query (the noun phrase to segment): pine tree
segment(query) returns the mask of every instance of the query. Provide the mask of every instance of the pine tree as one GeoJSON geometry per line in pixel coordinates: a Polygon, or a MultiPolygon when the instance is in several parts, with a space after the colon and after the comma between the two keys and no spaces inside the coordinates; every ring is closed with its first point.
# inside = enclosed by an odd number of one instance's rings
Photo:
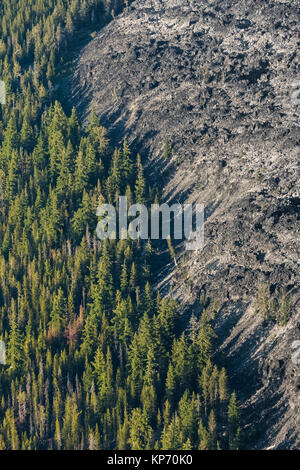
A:
{"type": "Polygon", "coordinates": [[[44,137],[42,133],[40,133],[35,147],[33,153],[33,157],[32,155],[34,165],[40,170],[44,169],[46,165],[47,159],[47,145],[45,141],[44,137]]]}
{"type": "Polygon", "coordinates": [[[166,396],[168,400],[171,405],[174,405],[174,401],[176,394],[176,383],[172,363],[169,364],[169,366],[166,381],[166,396]]]}
{"type": "Polygon", "coordinates": [[[204,364],[210,359],[212,350],[212,345],[213,347],[212,340],[214,339],[215,335],[211,325],[209,316],[207,311],[204,310],[201,317],[200,327],[198,333],[197,340],[197,344],[199,351],[198,360],[200,364],[204,364]]]}
{"type": "Polygon", "coordinates": [[[233,392],[230,399],[228,407],[228,423],[229,445],[229,449],[233,450],[237,450],[239,446],[240,432],[240,427],[239,429],[240,421],[240,413],[238,404],[236,394],[237,393],[233,392]]]}
{"type": "Polygon", "coordinates": [[[140,156],[138,154],[137,161],[137,177],[135,187],[135,195],[136,203],[140,204],[144,204],[145,202],[145,182],[143,174],[143,169],[140,156]]]}
{"type": "Polygon", "coordinates": [[[70,141],[68,141],[67,147],[62,150],[62,155],[58,170],[59,174],[57,182],[57,188],[58,192],[66,194],[68,193],[72,186],[72,177],[71,173],[72,169],[73,149],[70,141]]]}
{"type": "Polygon", "coordinates": [[[8,163],[12,152],[18,148],[19,138],[15,114],[13,113],[7,125],[5,132],[3,141],[0,155],[0,159],[1,167],[4,169],[8,163]]]}
{"type": "Polygon", "coordinates": [[[23,347],[24,341],[23,336],[20,330],[19,326],[17,322],[14,302],[12,299],[12,314],[10,322],[10,329],[8,345],[7,350],[8,363],[12,369],[20,369],[25,359],[24,356],[24,351],[23,347]]]}
{"type": "Polygon", "coordinates": [[[92,364],[94,370],[94,374],[95,378],[98,388],[99,391],[101,391],[101,388],[105,385],[105,381],[106,367],[104,355],[100,347],[98,347],[95,356],[94,361],[92,364]]]}
{"type": "Polygon", "coordinates": [[[65,298],[63,292],[61,288],[59,288],[58,293],[54,297],[52,310],[50,316],[49,328],[52,336],[56,337],[61,334],[65,326],[66,322],[66,316],[65,318],[66,308],[65,298]]]}
{"type": "Polygon", "coordinates": [[[130,421],[130,431],[129,442],[132,450],[146,450],[151,448],[152,438],[153,433],[151,428],[148,423],[148,419],[139,407],[132,410],[130,421]]]}
{"type": "Polygon", "coordinates": [[[165,141],[164,148],[164,157],[165,159],[169,159],[171,157],[172,153],[172,148],[168,139],[165,141]]]}
{"type": "Polygon", "coordinates": [[[227,376],[225,368],[222,368],[222,369],[219,376],[219,397],[221,402],[225,402],[228,398],[228,386],[227,382],[228,382],[227,376]]]}
{"type": "Polygon", "coordinates": [[[131,182],[131,180],[133,173],[133,163],[131,159],[131,152],[127,142],[125,138],[123,145],[123,146],[121,158],[121,171],[125,182],[131,182]]]}
{"type": "Polygon", "coordinates": [[[209,433],[205,426],[203,424],[201,419],[199,423],[198,434],[199,444],[198,449],[201,450],[209,450],[210,441],[209,434],[209,433]]]}
{"type": "Polygon", "coordinates": [[[209,445],[210,449],[216,449],[217,442],[216,441],[217,436],[216,433],[216,423],[215,414],[213,410],[212,409],[209,415],[208,423],[209,439],[210,443],[209,445]]]}
{"type": "Polygon", "coordinates": [[[19,156],[17,152],[18,151],[13,150],[11,154],[11,157],[9,165],[7,180],[7,191],[8,199],[11,201],[16,193],[17,193],[18,187],[19,164],[19,156]]]}
{"type": "Polygon", "coordinates": [[[82,150],[79,150],[76,160],[74,176],[74,187],[75,191],[79,193],[83,191],[86,185],[88,177],[85,162],[84,155],[82,150]]]}
{"type": "Polygon", "coordinates": [[[34,136],[32,127],[29,122],[28,118],[24,117],[23,123],[20,135],[20,142],[23,148],[28,151],[30,152],[32,150],[34,143],[34,136]]]}
{"type": "Polygon", "coordinates": [[[171,420],[170,424],[164,428],[162,435],[162,450],[181,450],[183,446],[180,429],[180,422],[179,417],[175,415],[171,420]]]}
{"type": "Polygon", "coordinates": [[[77,148],[79,146],[81,134],[80,125],[77,116],[75,108],[73,107],[71,115],[69,119],[68,120],[68,137],[70,140],[71,144],[73,148],[77,148]]]}

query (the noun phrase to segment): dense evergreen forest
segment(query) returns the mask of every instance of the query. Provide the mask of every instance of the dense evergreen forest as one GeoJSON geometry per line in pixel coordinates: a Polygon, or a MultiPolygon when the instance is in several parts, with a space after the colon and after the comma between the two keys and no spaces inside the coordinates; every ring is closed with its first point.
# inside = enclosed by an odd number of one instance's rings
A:
{"type": "Polygon", "coordinates": [[[171,297],[162,298],[152,290],[154,250],[151,244],[126,240],[102,242],[96,239],[96,209],[100,202],[114,202],[124,193],[130,201],[150,204],[158,194],[146,184],[140,157],[133,155],[126,141],[117,149],[112,148],[105,131],[94,112],[86,129],[81,128],[74,109],[68,116],[55,96],[56,82],[70,60],[72,40],[81,29],[99,29],[124,2],[105,2],[99,0],[6,0],[0,5],[0,78],[6,82],[7,103],[1,107],[0,122],[0,337],[7,345],[7,365],[0,368],[0,449],[217,449],[238,448],[240,439],[239,410],[235,393],[229,391],[225,370],[217,367],[212,360],[214,335],[209,308],[203,311],[201,318],[192,317],[188,329],[183,333],[178,322],[180,308],[171,297]]]}

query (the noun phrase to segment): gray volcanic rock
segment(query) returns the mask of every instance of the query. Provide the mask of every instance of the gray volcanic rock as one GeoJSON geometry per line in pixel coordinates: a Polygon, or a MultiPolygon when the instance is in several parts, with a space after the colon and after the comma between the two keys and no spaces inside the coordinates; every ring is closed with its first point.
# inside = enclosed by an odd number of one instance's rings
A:
{"type": "Polygon", "coordinates": [[[300,105],[297,101],[293,83],[300,78],[298,51],[299,47],[299,2],[294,0],[248,1],[208,0],[140,0],[135,2],[83,49],[70,82],[71,97],[85,121],[93,107],[112,136],[125,137],[142,153],[150,180],[162,190],[164,201],[194,202],[203,203],[206,208],[205,244],[202,252],[182,252],[177,268],[171,264],[161,269],[158,288],[166,292],[172,291],[188,311],[196,312],[200,293],[217,300],[219,307],[215,322],[219,337],[217,355],[228,367],[244,408],[244,418],[251,448],[298,448],[300,443],[299,419],[300,367],[291,361],[293,339],[300,339],[299,275],[300,253],[299,226],[300,202],[299,185],[300,156],[299,145],[300,105]],[[292,303],[292,315],[286,327],[275,324],[263,325],[261,317],[255,312],[258,286],[263,282],[267,282],[274,297],[278,297],[281,287],[287,291],[292,303]],[[163,155],[164,142],[168,139],[172,146],[172,154],[166,160],[163,155]]]}

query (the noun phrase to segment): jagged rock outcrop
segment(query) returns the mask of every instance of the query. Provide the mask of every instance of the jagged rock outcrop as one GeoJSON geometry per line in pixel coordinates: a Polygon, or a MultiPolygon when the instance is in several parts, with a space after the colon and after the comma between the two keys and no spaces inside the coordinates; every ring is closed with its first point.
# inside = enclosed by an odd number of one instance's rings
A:
{"type": "Polygon", "coordinates": [[[230,370],[233,382],[243,403],[245,426],[248,432],[250,448],[296,448],[300,446],[299,421],[300,366],[291,361],[293,339],[300,339],[299,275],[300,253],[299,225],[300,203],[299,184],[300,156],[299,145],[300,105],[292,98],[294,82],[300,78],[298,51],[299,47],[298,20],[300,3],[293,0],[250,1],[206,0],[137,0],[84,48],[68,85],[68,90],[83,119],[87,119],[92,106],[99,114],[102,124],[108,127],[112,136],[125,137],[141,152],[146,163],[149,179],[160,187],[165,201],[194,202],[203,203],[206,208],[205,247],[201,252],[184,252],[176,269],[171,265],[162,267],[158,287],[168,292],[169,286],[188,311],[196,311],[200,292],[217,300],[220,308],[215,317],[216,328],[219,334],[219,346],[217,354],[230,370]],[[285,288],[291,300],[291,318],[286,326],[275,324],[263,325],[260,315],[255,312],[258,286],[263,282],[268,283],[273,296],[278,297],[281,288],[285,288]],[[162,150],[166,139],[172,144],[172,154],[165,160],[162,150]]]}

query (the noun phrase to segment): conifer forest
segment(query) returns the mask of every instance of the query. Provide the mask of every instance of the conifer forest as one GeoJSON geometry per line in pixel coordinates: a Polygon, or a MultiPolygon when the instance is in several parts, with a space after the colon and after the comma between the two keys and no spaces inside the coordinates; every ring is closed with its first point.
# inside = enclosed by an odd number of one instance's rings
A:
{"type": "Polygon", "coordinates": [[[227,371],[213,359],[215,335],[212,323],[214,308],[203,301],[199,318],[191,316],[187,328],[182,328],[180,304],[169,295],[161,295],[154,285],[159,247],[148,240],[99,240],[96,235],[97,208],[100,203],[117,204],[119,195],[126,195],[130,202],[148,205],[160,199],[159,189],[148,184],[143,166],[147,155],[136,154],[125,139],[117,146],[113,145],[95,112],[91,113],[88,125],[83,126],[74,107],[71,112],[57,90],[57,82],[70,71],[80,37],[100,30],[126,2],[119,0],[4,0],[0,6],[0,78],[5,83],[7,103],[0,105],[0,339],[6,344],[6,365],[0,365],[0,450],[145,450],[149,449],[174,450],[239,449],[242,441],[240,404],[227,371]]]}

